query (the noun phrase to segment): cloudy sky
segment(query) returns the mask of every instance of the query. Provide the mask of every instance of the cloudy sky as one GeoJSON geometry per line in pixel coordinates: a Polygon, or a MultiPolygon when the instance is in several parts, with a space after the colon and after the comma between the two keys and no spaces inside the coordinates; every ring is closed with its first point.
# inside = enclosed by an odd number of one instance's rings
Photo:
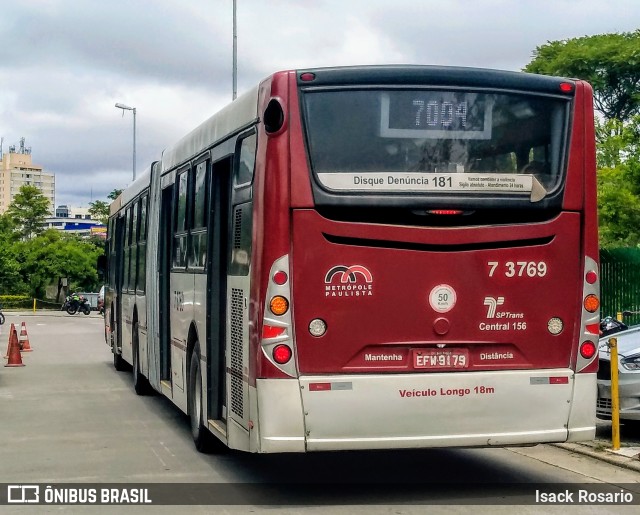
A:
{"type": "MultiPolygon", "coordinates": [[[[104,200],[113,189],[126,187],[132,179],[132,116],[114,107],[116,101],[137,108],[137,172],[142,172],[164,149],[232,100],[232,0],[0,0],[0,137],[4,138],[4,151],[25,137],[35,163],[56,174],[56,205],[87,206],[90,201],[104,200]]],[[[634,0],[428,0],[237,0],[238,40],[238,90],[240,94],[276,70],[354,64],[426,64],[472,66],[520,71],[531,59],[534,48],[549,41],[596,34],[633,31],[640,27],[640,2],[634,0]]]]}

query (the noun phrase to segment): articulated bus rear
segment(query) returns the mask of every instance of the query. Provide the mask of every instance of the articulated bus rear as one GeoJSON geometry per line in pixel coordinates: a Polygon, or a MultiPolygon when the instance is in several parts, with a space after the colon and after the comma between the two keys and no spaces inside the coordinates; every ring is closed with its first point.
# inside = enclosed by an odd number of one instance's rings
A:
{"type": "Polygon", "coordinates": [[[310,70],[273,76],[271,96],[283,111],[265,149],[265,192],[278,192],[256,201],[264,215],[263,279],[253,292],[264,292],[256,379],[261,451],[275,451],[513,445],[584,440],[594,438],[599,294],[592,89],[584,82],[519,73],[457,68],[419,67],[365,67],[310,70]],[[288,199],[289,215],[284,217],[283,199],[288,199]]]}

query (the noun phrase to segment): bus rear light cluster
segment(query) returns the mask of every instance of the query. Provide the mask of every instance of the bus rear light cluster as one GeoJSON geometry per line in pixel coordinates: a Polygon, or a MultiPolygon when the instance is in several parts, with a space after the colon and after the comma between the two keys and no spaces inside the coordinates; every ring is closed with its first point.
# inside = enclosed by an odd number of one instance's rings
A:
{"type": "Polygon", "coordinates": [[[591,341],[584,341],[580,347],[580,353],[582,357],[586,359],[590,359],[594,357],[596,353],[597,349],[596,345],[591,341]]]}
{"type": "Polygon", "coordinates": [[[576,372],[595,373],[599,335],[600,311],[600,290],[599,267],[598,262],[593,258],[589,256],[585,256],[584,260],[583,277],[583,287],[582,296],[583,300],[580,331],[579,340],[577,340],[576,359],[576,372]]]}
{"type": "MultiPolygon", "coordinates": [[[[293,326],[292,307],[290,303],[291,295],[291,281],[289,261],[288,255],[284,255],[274,261],[269,271],[267,289],[265,293],[262,324],[261,350],[265,359],[269,361],[271,365],[289,377],[297,377],[296,352],[293,326]]],[[[272,373],[268,367],[264,372],[267,376],[272,373]]]]}
{"type": "Polygon", "coordinates": [[[275,346],[272,352],[273,360],[280,365],[284,365],[290,361],[292,356],[292,352],[291,348],[287,345],[283,344],[278,344],[280,345],[275,346]]]}
{"type": "Polygon", "coordinates": [[[600,302],[598,297],[594,294],[589,294],[584,299],[584,307],[586,311],[590,313],[594,313],[598,310],[600,306],[600,302]]]}

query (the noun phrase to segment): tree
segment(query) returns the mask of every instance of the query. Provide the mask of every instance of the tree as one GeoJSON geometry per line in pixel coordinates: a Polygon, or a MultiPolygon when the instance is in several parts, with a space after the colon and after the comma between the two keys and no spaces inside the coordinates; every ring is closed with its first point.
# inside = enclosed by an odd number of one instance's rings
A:
{"type": "Polygon", "coordinates": [[[606,119],[616,119],[626,123],[634,114],[640,113],[640,29],[633,32],[596,35],[549,42],[536,48],[533,54],[533,60],[525,67],[524,71],[541,74],[580,78],[587,81],[594,87],[594,100],[596,107],[606,119]]]}
{"type": "Polygon", "coordinates": [[[107,225],[108,220],[110,212],[110,206],[108,202],[98,200],[97,201],[89,203],[89,213],[93,219],[100,221],[103,225],[107,225]]]}
{"type": "Polygon", "coordinates": [[[640,246],[640,115],[636,115],[626,123],[616,120],[608,120],[604,122],[597,122],[598,141],[597,150],[599,222],[600,228],[600,242],[602,247],[640,246]]]}
{"type": "Polygon", "coordinates": [[[112,200],[114,200],[122,193],[123,189],[115,189],[106,197],[112,200]]]}
{"type": "Polygon", "coordinates": [[[15,226],[23,239],[28,239],[44,231],[43,226],[46,218],[50,213],[49,201],[45,198],[37,187],[23,184],[6,211],[8,217],[15,226]]]}
{"type": "Polygon", "coordinates": [[[596,118],[597,161],[598,177],[598,206],[601,247],[640,246],[640,29],[635,32],[597,35],[550,42],[536,48],[531,62],[525,67],[525,71],[550,75],[573,77],[588,81],[594,88],[594,103],[603,118],[596,118]]]}
{"type": "Polygon", "coordinates": [[[65,235],[54,229],[50,229],[27,241],[19,242],[17,251],[21,265],[21,272],[29,281],[28,286],[30,295],[36,298],[44,298],[47,286],[53,283],[58,283],[58,301],[60,296],[62,278],[68,278],[71,288],[86,291],[96,291],[99,285],[96,268],[98,256],[102,253],[102,249],[90,242],[71,235],[65,235]]]}
{"type": "Polygon", "coordinates": [[[20,268],[20,265],[15,252],[15,246],[19,239],[12,220],[5,214],[0,215],[0,294],[15,294],[24,292],[24,285],[20,268]]]}

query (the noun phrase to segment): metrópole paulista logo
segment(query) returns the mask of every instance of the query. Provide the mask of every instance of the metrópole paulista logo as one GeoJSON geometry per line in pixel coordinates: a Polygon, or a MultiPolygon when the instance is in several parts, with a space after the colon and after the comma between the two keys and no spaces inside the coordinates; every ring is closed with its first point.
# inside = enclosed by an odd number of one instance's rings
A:
{"type": "Polygon", "coordinates": [[[325,275],[325,297],[367,297],[373,295],[373,278],[372,274],[368,268],[362,265],[353,265],[349,266],[343,265],[336,265],[327,271],[325,275]]]}

